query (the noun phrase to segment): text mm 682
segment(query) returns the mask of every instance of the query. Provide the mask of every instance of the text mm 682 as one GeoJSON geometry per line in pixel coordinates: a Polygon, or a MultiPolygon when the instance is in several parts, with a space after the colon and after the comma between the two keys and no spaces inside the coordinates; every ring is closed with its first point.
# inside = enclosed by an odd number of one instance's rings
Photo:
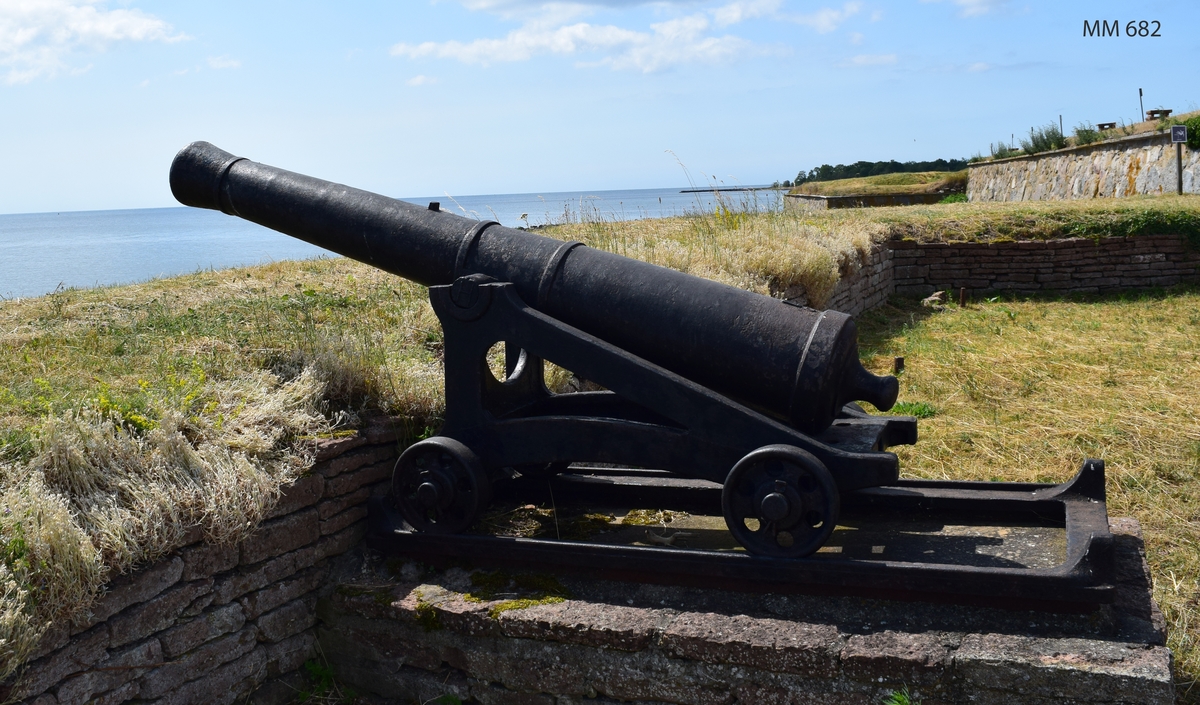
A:
{"type": "MultiPolygon", "coordinates": [[[[1098,37],[1117,37],[1122,36],[1122,26],[1119,20],[1108,21],[1102,20],[1089,21],[1083,20],[1083,37],[1093,36],[1098,37]]],[[[1161,22],[1154,20],[1133,20],[1124,24],[1124,36],[1131,37],[1160,37],[1161,22]]]]}

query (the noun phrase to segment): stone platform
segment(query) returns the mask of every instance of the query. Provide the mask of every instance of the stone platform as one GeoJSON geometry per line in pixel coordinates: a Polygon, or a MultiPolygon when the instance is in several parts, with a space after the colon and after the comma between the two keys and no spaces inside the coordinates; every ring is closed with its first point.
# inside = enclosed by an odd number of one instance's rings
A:
{"type": "Polygon", "coordinates": [[[1163,619],[1152,601],[1138,524],[1129,518],[1111,521],[1120,573],[1118,603],[1087,615],[1063,615],[862,599],[741,593],[572,579],[568,576],[508,575],[455,568],[443,572],[371,555],[358,578],[346,581],[319,602],[318,642],[340,681],[385,703],[425,702],[446,695],[485,705],[559,705],[614,702],[699,704],[874,703],[903,687],[922,705],[949,703],[1174,703],[1174,687],[1163,619]]]}

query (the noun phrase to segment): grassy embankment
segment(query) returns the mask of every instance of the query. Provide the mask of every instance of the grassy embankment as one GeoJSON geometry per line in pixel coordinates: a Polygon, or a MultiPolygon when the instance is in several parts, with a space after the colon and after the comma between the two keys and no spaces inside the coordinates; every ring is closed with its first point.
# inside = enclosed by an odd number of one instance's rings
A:
{"type": "MultiPolygon", "coordinates": [[[[414,435],[436,424],[442,408],[440,330],[420,287],[341,259],[282,263],[112,288],[63,292],[31,300],[0,302],[0,496],[0,676],[22,663],[48,621],[80,618],[107,579],[167,553],[197,524],[211,541],[234,541],[252,528],[277,496],[278,486],[309,466],[304,439],[351,426],[362,411],[381,410],[409,418],[414,435]]],[[[909,358],[901,399],[933,406],[919,445],[904,451],[905,472],[919,476],[1061,480],[1088,454],[1108,459],[1113,514],[1132,514],[1146,526],[1156,594],[1167,613],[1182,678],[1200,673],[1200,649],[1192,633],[1198,620],[1200,443],[1194,400],[1199,393],[1200,294],[1190,291],[1156,298],[1094,302],[995,302],[924,318],[925,309],[888,309],[863,317],[864,354],[878,370],[895,354],[909,358]]],[[[1085,204],[955,205],[806,214],[721,212],[659,221],[573,223],[543,231],[765,293],[801,283],[818,305],[878,238],[1010,239],[1026,228],[1037,238],[1081,234],[1200,231],[1200,209],[1185,197],[1085,204]]]]}
{"type": "Polygon", "coordinates": [[[886,174],[875,176],[805,183],[792,189],[789,193],[829,196],[860,195],[898,195],[923,194],[943,192],[964,192],[967,184],[967,169],[956,172],[922,172],[886,174]]]}

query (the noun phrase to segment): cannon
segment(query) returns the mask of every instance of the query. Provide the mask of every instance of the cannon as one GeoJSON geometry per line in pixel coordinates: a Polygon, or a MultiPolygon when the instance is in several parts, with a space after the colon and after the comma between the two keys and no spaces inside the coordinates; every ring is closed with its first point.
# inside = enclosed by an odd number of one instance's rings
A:
{"type": "MultiPolygon", "coordinates": [[[[1000,508],[1067,516],[1072,567],[1054,574],[1053,580],[1071,580],[1086,599],[1097,600],[1095,561],[1104,562],[1103,462],[1089,460],[1072,483],[981,488],[980,483],[925,483],[900,481],[897,456],[887,448],[917,442],[916,418],[867,414],[856,402],[865,401],[886,412],[898,398],[897,378],[874,375],[860,365],[854,319],[836,311],[819,311],[569,242],[420,206],[236,157],[204,141],[181,149],[171,165],[170,186],[180,203],[237,216],[428,286],[431,303],[444,331],[446,410],[440,435],[414,443],[401,454],[392,477],[390,506],[425,549],[451,553],[467,543],[445,543],[470,528],[489,503],[494,486],[520,477],[559,476],[580,462],[658,472],[674,479],[718,483],[721,512],[732,535],[750,554],[773,559],[808,559],[831,537],[846,496],[861,506],[950,507],[971,513],[1000,508]],[[544,381],[547,361],[599,386],[599,390],[552,394],[544,381]],[[486,357],[498,343],[504,346],[504,375],[493,374],[486,357]]],[[[920,573],[923,586],[957,585],[940,574],[920,573]]],[[[1026,591],[1042,594],[1054,582],[1038,577],[1026,591]]],[[[993,580],[982,580],[977,590],[1009,590],[993,580]]],[[[735,560],[729,573],[743,575],[746,568],[735,560]]]]}
{"type": "Polygon", "coordinates": [[[725,514],[736,536],[751,552],[803,556],[817,550],[836,524],[840,493],[895,481],[899,465],[887,446],[915,441],[915,419],[870,417],[851,404],[864,400],[885,411],[897,400],[897,379],[872,375],[860,364],[853,318],[837,311],[822,312],[570,242],[474,220],[249,161],[199,141],[178,152],[170,171],[171,192],[184,205],[221,210],[430,287],[431,301],[445,331],[446,419],[440,435],[412,445],[399,460],[393,484],[395,499],[409,525],[426,532],[453,533],[467,528],[487,502],[491,484],[507,473],[549,471],[579,461],[625,464],[723,483],[726,488],[725,514]],[[605,390],[552,395],[543,380],[547,359],[605,390]],[[495,379],[484,360],[489,349],[500,341],[506,344],[506,379],[495,379]]]}

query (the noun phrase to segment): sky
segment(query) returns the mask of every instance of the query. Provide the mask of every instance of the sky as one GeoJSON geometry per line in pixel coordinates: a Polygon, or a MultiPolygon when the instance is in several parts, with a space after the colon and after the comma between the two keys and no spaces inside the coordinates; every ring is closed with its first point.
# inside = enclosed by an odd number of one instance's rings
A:
{"type": "Polygon", "coordinates": [[[1061,117],[1067,132],[1082,122],[1137,121],[1141,88],[1146,108],[1199,109],[1200,91],[1193,68],[1200,57],[1200,4],[1194,0],[1025,2],[1021,0],[582,0],[568,3],[515,0],[416,0],[411,2],[292,0],[0,0],[0,214],[175,206],[166,178],[173,154],[193,140],[204,140],[254,160],[397,197],[648,188],[693,184],[766,184],[825,163],[968,157],[1061,117]],[[1119,21],[1122,36],[1085,37],[1085,21],[1119,21]],[[1125,36],[1126,24],[1145,20],[1158,37],[1125,36]]]}

